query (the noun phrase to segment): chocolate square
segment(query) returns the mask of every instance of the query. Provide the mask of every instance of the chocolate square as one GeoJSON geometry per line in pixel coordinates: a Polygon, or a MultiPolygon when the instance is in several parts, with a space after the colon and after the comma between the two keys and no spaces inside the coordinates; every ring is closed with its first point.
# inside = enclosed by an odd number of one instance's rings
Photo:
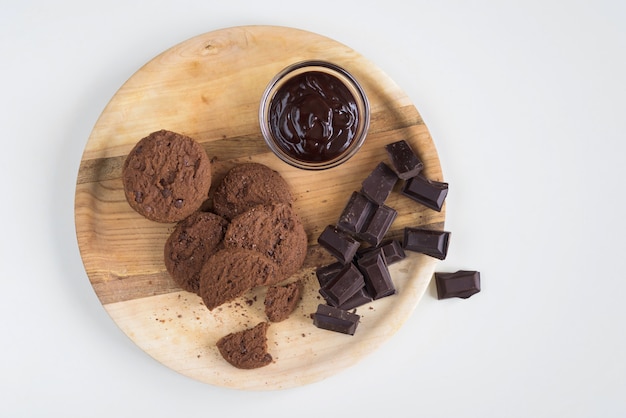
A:
{"type": "Polygon", "coordinates": [[[422,253],[442,260],[446,258],[449,242],[450,233],[445,231],[438,231],[425,229],[405,227],[404,233],[403,248],[406,250],[422,253]]]}
{"type": "Polygon", "coordinates": [[[340,272],[335,275],[330,281],[320,288],[319,292],[329,304],[336,307],[342,305],[351,297],[356,294],[359,289],[363,288],[365,284],[363,276],[359,269],[352,263],[349,263],[344,266],[340,272]]]}
{"type": "Polygon", "coordinates": [[[388,144],[385,147],[391,161],[393,168],[400,179],[406,180],[417,175],[423,168],[423,164],[419,157],[415,153],[406,140],[401,140],[396,142],[388,144]]]}
{"type": "Polygon", "coordinates": [[[359,237],[374,246],[379,245],[390,228],[397,215],[397,211],[394,209],[384,205],[376,207],[376,208],[370,218],[368,223],[359,235],[359,237]]]}
{"type": "Polygon", "coordinates": [[[476,271],[470,271],[460,270],[454,273],[435,273],[435,277],[438,299],[443,299],[456,297],[465,299],[481,291],[480,273],[476,271]]]}
{"type": "Polygon", "coordinates": [[[375,205],[364,195],[358,192],[353,192],[340,217],[337,224],[337,227],[351,234],[356,234],[360,232],[368,221],[370,216],[373,212],[375,205]]]}
{"type": "Polygon", "coordinates": [[[427,207],[436,211],[441,211],[443,204],[448,193],[448,183],[430,180],[421,175],[418,175],[407,180],[403,186],[401,192],[404,195],[427,207]]]}
{"type": "Polygon", "coordinates": [[[318,239],[318,243],[341,262],[345,264],[351,261],[360,245],[358,241],[349,235],[339,230],[335,227],[331,225],[328,225],[321,234],[318,239]]]}
{"type": "Polygon", "coordinates": [[[392,191],[398,179],[397,175],[388,165],[381,161],[362,183],[361,193],[377,205],[383,205],[386,200],[392,191]]]}
{"type": "Polygon", "coordinates": [[[346,334],[350,335],[354,335],[360,319],[359,315],[334,307],[327,305],[322,304],[318,305],[317,310],[312,316],[314,325],[318,328],[346,334]]]}
{"type": "Polygon", "coordinates": [[[397,293],[391,278],[382,249],[378,249],[359,259],[357,263],[360,270],[363,274],[367,290],[374,300],[397,293]]]}

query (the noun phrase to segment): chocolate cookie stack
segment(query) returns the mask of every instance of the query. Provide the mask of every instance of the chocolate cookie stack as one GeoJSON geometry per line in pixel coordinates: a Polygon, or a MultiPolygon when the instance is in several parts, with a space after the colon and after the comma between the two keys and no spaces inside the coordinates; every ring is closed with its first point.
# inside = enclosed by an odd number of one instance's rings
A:
{"type": "MultiPolygon", "coordinates": [[[[214,190],[211,213],[201,209],[208,200],[212,177],[211,162],[201,145],[191,138],[171,131],[162,130],[153,133],[139,141],[125,160],[122,177],[126,199],[131,207],[141,215],[153,221],[176,224],[164,246],[164,264],[171,277],[182,289],[199,295],[208,309],[212,310],[243,295],[256,286],[267,286],[270,299],[266,300],[266,314],[270,322],[283,321],[293,311],[300,298],[299,284],[279,284],[299,270],[306,256],[308,241],[303,225],[292,207],[293,198],[288,185],[278,172],[258,163],[243,163],[232,168],[214,190]]],[[[240,368],[260,367],[267,364],[267,356],[261,356],[263,361],[237,358],[226,354],[227,361],[240,368]]],[[[268,324],[250,330],[256,342],[263,340],[257,334],[265,334],[268,324]]],[[[229,351],[224,339],[219,348],[222,355],[229,351]]],[[[231,342],[234,336],[225,339],[231,342]]]]}

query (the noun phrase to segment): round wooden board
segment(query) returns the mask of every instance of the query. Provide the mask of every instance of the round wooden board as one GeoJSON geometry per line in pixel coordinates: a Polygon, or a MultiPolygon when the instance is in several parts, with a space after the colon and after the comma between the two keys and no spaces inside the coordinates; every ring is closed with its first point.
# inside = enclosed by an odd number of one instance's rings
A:
{"type": "MultiPolygon", "coordinates": [[[[77,180],[75,206],[77,237],[85,269],[97,296],[116,324],[143,350],[169,368],[202,382],[234,388],[262,390],[294,387],[323,379],[351,366],[392,336],[411,314],[431,280],[437,260],[414,252],[390,268],[398,293],[356,309],[362,319],[354,336],[317,329],[309,316],[321,302],[314,268],[334,261],[315,241],[325,226],[336,222],[350,195],[380,161],[389,161],[383,145],[402,139],[407,140],[425,163],[424,175],[434,180],[443,180],[435,146],[416,108],[392,80],[373,64],[347,46],[317,34],[285,27],[247,26],[219,30],[194,37],[160,54],[135,73],[116,93],[99,118],[85,147],[77,180]],[[254,289],[240,299],[209,312],[196,295],[178,289],[165,270],[163,259],[163,246],[174,225],[150,222],[133,211],[125,201],[120,175],[124,158],[139,139],[160,128],[179,132],[197,139],[213,159],[214,185],[236,164],[249,161],[262,163],[280,172],[294,192],[296,210],[304,222],[310,245],[304,267],[289,280],[304,279],[304,298],[288,320],[270,325],[267,344],[275,362],[255,370],[238,370],[224,361],[214,345],[220,337],[266,320],[263,310],[264,288],[254,289]],[[291,63],[309,59],[329,60],[344,67],[361,82],[370,101],[372,113],[370,130],[363,148],[344,165],[320,172],[303,171],[286,165],[270,152],[262,140],[257,114],[262,91],[275,74],[291,63]]],[[[442,229],[446,211],[434,212],[403,196],[396,189],[386,203],[399,213],[388,236],[399,239],[405,226],[419,226],[442,229]]]]}

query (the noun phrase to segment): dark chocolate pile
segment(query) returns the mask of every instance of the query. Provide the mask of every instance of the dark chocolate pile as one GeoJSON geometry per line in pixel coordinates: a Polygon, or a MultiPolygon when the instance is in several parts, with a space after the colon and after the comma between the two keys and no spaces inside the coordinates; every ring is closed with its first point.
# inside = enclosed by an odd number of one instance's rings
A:
{"type": "MultiPolygon", "coordinates": [[[[450,232],[413,227],[404,228],[403,242],[384,239],[397,215],[396,210],[384,204],[398,181],[404,181],[400,193],[435,211],[441,211],[448,191],[448,184],[428,179],[421,174],[424,164],[406,141],[402,140],[389,144],[385,147],[392,167],[381,161],[362,183],[362,190],[353,192],[335,225],[328,225],[318,238],[318,243],[338,260],[334,263],[318,268],[316,273],[320,287],[319,292],[325,300],[327,305],[319,305],[317,312],[312,315],[315,325],[321,328],[353,335],[360,319],[359,315],[349,311],[372,301],[395,294],[396,290],[387,266],[405,258],[405,250],[420,253],[443,260],[447,256],[450,232]]],[[[439,298],[452,297],[468,297],[480,290],[480,275],[476,272],[461,272],[437,275],[437,289],[442,289],[439,298]]]]}

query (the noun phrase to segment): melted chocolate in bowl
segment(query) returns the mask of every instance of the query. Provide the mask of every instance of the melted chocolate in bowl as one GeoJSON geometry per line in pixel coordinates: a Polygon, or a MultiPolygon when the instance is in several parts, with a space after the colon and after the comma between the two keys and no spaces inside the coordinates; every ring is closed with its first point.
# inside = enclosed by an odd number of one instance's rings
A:
{"type": "Polygon", "coordinates": [[[266,90],[260,109],[261,127],[267,144],[283,160],[297,167],[308,169],[323,169],[333,167],[347,160],[358,150],[364,141],[369,123],[369,109],[366,97],[357,82],[344,70],[332,64],[323,62],[308,62],[297,64],[281,72],[270,84],[266,90]]]}
{"type": "Polygon", "coordinates": [[[315,71],[300,74],[289,80],[278,90],[270,105],[270,128],[277,145],[286,153],[299,160],[310,162],[322,162],[334,159],[346,151],[355,138],[359,115],[354,97],[341,81],[332,75],[315,71]]]}

